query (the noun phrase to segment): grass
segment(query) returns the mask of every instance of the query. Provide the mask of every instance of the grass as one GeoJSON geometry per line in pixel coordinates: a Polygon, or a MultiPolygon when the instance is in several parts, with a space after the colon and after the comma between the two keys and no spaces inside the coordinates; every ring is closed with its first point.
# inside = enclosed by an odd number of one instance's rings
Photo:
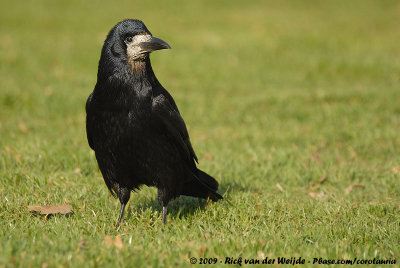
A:
{"type": "Polygon", "coordinates": [[[76,267],[103,266],[141,267],[146,266],[190,267],[189,257],[235,258],[292,257],[338,259],[399,258],[400,250],[400,153],[400,57],[398,51],[400,40],[400,3],[395,1],[173,1],[157,3],[122,1],[32,1],[24,3],[5,1],[0,13],[0,266],[35,267],[71,266],[76,267]],[[84,104],[96,81],[97,65],[104,36],[116,22],[128,17],[141,18],[155,35],[169,42],[174,49],[154,53],[151,58],[157,77],[174,97],[188,126],[192,142],[200,161],[200,167],[218,178],[225,201],[210,203],[182,197],[171,203],[168,216],[169,225],[163,230],[155,189],[146,187],[132,195],[124,222],[118,232],[114,230],[120,203],[108,193],[86,140],[84,104]],[[43,217],[31,214],[26,206],[35,204],[72,204],[74,213],[68,217],[62,216],[43,217]]]}

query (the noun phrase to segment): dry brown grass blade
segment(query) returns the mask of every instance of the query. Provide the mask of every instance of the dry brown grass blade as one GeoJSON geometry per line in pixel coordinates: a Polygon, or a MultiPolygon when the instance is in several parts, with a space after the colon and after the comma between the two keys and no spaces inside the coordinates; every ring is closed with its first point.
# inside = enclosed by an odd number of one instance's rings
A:
{"type": "Polygon", "coordinates": [[[200,256],[204,256],[204,254],[207,248],[206,244],[202,244],[199,250],[200,251],[198,251],[200,256]]]}
{"type": "Polygon", "coordinates": [[[318,184],[320,185],[321,184],[327,180],[327,176],[325,175],[323,176],[318,180],[318,184]]]}

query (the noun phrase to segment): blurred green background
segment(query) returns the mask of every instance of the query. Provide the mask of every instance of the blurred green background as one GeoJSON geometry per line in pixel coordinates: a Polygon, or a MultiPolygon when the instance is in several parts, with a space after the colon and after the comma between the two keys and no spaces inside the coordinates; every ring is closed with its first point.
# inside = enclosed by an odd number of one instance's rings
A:
{"type": "Polygon", "coordinates": [[[36,1],[2,1],[0,18],[0,263],[23,267],[92,266],[190,266],[189,257],[216,257],[221,260],[228,256],[253,258],[301,256],[311,261],[313,257],[332,258],[398,258],[400,237],[399,161],[400,131],[400,1],[327,1],[36,1]],[[151,55],[152,65],[159,80],[174,97],[187,124],[193,145],[200,159],[200,167],[218,178],[225,201],[211,204],[189,198],[181,198],[173,202],[168,217],[169,224],[163,233],[155,189],[145,188],[132,196],[127,215],[120,231],[114,230],[120,202],[111,198],[98,170],[94,155],[86,141],[84,104],[95,84],[100,51],[106,35],[113,25],[126,18],[142,19],[152,34],[170,43],[172,50],[156,52],[151,55]],[[25,206],[36,204],[47,205],[71,203],[75,214],[71,216],[42,217],[30,214],[25,206]],[[112,243],[119,233],[122,240],[122,249],[112,243]]]}

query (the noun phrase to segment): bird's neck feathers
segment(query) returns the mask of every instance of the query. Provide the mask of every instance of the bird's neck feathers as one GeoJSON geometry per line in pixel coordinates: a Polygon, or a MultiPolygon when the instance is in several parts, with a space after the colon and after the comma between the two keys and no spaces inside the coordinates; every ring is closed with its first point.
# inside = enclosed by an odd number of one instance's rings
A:
{"type": "Polygon", "coordinates": [[[106,84],[110,82],[121,84],[127,83],[128,84],[146,82],[155,85],[159,84],[156,78],[151,65],[149,56],[137,60],[133,60],[125,57],[120,57],[116,58],[114,54],[113,57],[109,57],[108,59],[101,59],[99,63],[98,76],[97,74],[98,83],[102,83],[106,84]]]}
{"type": "Polygon", "coordinates": [[[134,79],[139,80],[143,77],[146,77],[147,71],[148,73],[147,67],[150,67],[150,71],[152,71],[151,65],[149,60],[147,56],[148,63],[147,61],[146,63],[146,59],[140,60],[136,60],[128,59],[128,72],[131,72],[134,77],[134,79]]]}
{"type": "Polygon", "coordinates": [[[153,71],[150,60],[149,56],[145,56],[147,57],[141,60],[129,60],[128,58],[128,66],[126,66],[128,70],[128,74],[131,80],[135,83],[140,83],[142,82],[149,83],[153,86],[157,85],[158,81],[153,71]]]}
{"type": "Polygon", "coordinates": [[[134,61],[130,62],[126,59],[116,59],[114,56],[113,60],[105,61],[100,60],[99,66],[97,83],[94,91],[94,95],[96,102],[100,102],[115,103],[115,105],[120,105],[125,106],[139,99],[147,99],[153,95],[153,89],[160,86],[160,84],[155,76],[148,56],[141,61],[134,61]]]}

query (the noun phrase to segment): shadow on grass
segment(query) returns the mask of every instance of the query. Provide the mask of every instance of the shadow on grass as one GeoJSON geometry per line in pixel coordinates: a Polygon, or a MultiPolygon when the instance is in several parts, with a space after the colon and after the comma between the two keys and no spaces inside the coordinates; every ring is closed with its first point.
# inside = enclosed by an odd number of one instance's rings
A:
{"type": "MultiPolygon", "coordinates": [[[[207,200],[197,198],[182,196],[171,201],[168,205],[168,214],[174,218],[183,218],[193,214],[199,209],[204,210],[207,204],[207,200]]],[[[160,216],[161,214],[162,208],[158,201],[159,200],[150,200],[144,203],[133,207],[129,210],[129,214],[127,216],[127,220],[135,213],[142,212],[142,213],[148,210],[154,215],[155,212],[158,211],[160,216]]]]}
{"type": "MultiPolygon", "coordinates": [[[[178,218],[180,219],[185,218],[189,215],[193,215],[196,211],[201,210],[205,210],[207,206],[208,202],[213,202],[213,201],[200,198],[185,196],[181,196],[169,202],[168,207],[168,215],[172,216],[172,218],[178,218]]],[[[149,210],[153,216],[156,211],[161,215],[162,208],[158,201],[159,200],[148,200],[143,203],[138,205],[130,206],[127,212],[126,219],[129,220],[134,214],[139,213],[143,213],[149,210]]],[[[222,202],[226,202],[230,203],[228,195],[230,189],[246,190],[234,183],[232,184],[225,184],[220,186],[218,192],[222,195],[224,199],[218,201],[218,203],[222,202]]]]}

